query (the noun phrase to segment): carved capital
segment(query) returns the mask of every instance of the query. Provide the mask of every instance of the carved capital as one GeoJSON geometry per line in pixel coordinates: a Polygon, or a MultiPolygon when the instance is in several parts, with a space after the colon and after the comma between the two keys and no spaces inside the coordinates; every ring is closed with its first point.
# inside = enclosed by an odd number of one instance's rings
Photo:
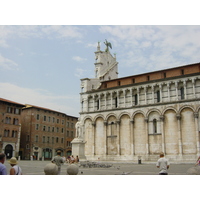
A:
{"type": "Polygon", "coordinates": [[[194,118],[198,118],[199,116],[199,115],[196,111],[194,114],[194,118]]]}
{"type": "Polygon", "coordinates": [[[120,125],[118,124],[120,124],[120,120],[119,120],[115,122],[117,123],[116,124],[120,125]]]}
{"type": "Polygon", "coordinates": [[[181,120],[181,116],[179,115],[175,116],[177,117],[177,120],[181,120]]]}
{"type": "Polygon", "coordinates": [[[148,118],[146,118],[144,119],[147,124],[149,122],[148,118]]]}
{"type": "Polygon", "coordinates": [[[162,114],[160,117],[160,121],[164,121],[164,116],[162,114]]]}

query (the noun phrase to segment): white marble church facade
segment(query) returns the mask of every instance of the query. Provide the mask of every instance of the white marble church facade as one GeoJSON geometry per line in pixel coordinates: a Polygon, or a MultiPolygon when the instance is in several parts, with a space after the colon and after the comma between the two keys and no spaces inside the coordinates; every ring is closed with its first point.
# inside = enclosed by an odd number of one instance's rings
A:
{"type": "Polygon", "coordinates": [[[128,77],[118,78],[118,64],[115,56],[113,57],[109,51],[101,51],[99,43],[95,54],[96,58],[95,69],[96,78],[92,79],[81,79],[81,108],[80,117],[77,125],[77,136],[72,143],[72,153],[88,160],[98,160],[99,157],[101,160],[124,161],[137,161],[139,155],[145,161],[156,161],[160,152],[164,152],[170,160],[177,161],[191,161],[196,159],[200,152],[200,118],[200,63],[143,74],[128,77]]]}

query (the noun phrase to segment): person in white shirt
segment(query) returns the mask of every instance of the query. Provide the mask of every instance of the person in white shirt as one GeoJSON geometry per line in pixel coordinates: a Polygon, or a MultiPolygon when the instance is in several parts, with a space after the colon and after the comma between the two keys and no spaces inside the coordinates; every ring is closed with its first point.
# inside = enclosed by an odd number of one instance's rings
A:
{"type": "Polygon", "coordinates": [[[161,169],[160,170],[159,175],[168,175],[168,171],[170,164],[168,160],[168,158],[167,160],[164,156],[164,153],[162,153],[161,152],[160,157],[157,162],[156,164],[157,168],[161,169]]]}
{"type": "Polygon", "coordinates": [[[9,163],[12,167],[10,170],[10,175],[22,175],[22,171],[20,167],[17,165],[18,163],[16,158],[14,157],[13,157],[8,161],[9,163]]]}

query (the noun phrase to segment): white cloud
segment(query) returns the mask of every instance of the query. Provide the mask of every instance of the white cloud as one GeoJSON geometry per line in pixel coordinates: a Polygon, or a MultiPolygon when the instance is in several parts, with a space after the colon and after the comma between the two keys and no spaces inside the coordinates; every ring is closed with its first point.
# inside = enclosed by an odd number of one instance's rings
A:
{"type": "Polygon", "coordinates": [[[24,104],[29,104],[37,106],[51,109],[57,111],[65,113],[70,115],[77,116],[79,111],[81,111],[77,107],[77,102],[79,102],[79,96],[77,95],[73,95],[57,96],[54,94],[52,94],[45,90],[37,89],[33,89],[21,87],[18,86],[10,83],[0,83],[0,92],[1,96],[0,97],[3,98],[14,101],[24,104]]]}
{"type": "Polygon", "coordinates": [[[17,68],[18,64],[11,60],[4,57],[0,54],[0,69],[7,70],[19,70],[18,66],[17,68]]]}
{"type": "Polygon", "coordinates": [[[12,37],[16,37],[17,36],[21,38],[51,38],[55,37],[53,35],[54,33],[57,38],[81,38],[83,34],[83,31],[79,28],[75,26],[64,25],[64,26],[57,25],[53,26],[48,26],[30,25],[22,25],[18,26],[0,26],[0,39],[1,37],[0,45],[8,46],[6,42],[7,39],[12,37]]]}
{"type": "Polygon", "coordinates": [[[124,66],[133,68],[133,71],[142,73],[148,71],[154,71],[160,69],[174,67],[178,66],[192,63],[199,62],[199,57],[198,53],[200,50],[200,42],[199,38],[200,32],[200,26],[100,26],[99,30],[101,33],[110,35],[110,41],[113,41],[115,46],[120,50],[120,54],[118,54],[118,60],[120,64],[125,63],[125,65],[121,65],[123,68],[124,66]]]}
{"type": "Polygon", "coordinates": [[[83,62],[87,60],[86,58],[83,58],[79,56],[73,56],[72,59],[78,62],[83,62]]]}
{"type": "Polygon", "coordinates": [[[76,68],[75,76],[79,78],[83,78],[84,75],[87,70],[85,70],[81,68],[76,68]]]}

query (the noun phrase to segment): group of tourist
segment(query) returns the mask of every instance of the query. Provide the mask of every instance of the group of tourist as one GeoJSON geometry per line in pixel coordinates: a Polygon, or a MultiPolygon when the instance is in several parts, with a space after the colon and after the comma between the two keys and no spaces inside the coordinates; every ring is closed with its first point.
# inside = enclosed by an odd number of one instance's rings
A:
{"type": "MultiPolygon", "coordinates": [[[[66,160],[65,156],[61,157],[61,153],[62,152],[58,151],[56,156],[52,159],[52,163],[55,163],[58,167],[58,176],[60,173],[61,169],[61,165],[65,163],[66,162],[71,164],[72,163],[77,163],[79,162],[79,158],[77,155],[75,159],[74,156],[68,156],[66,160]]],[[[165,158],[164,153],[161,153],[159,158],[156,164],[157,168],[160,168],[159,175],[168,175],[168,171],[170,164],[168,160],[168,159],[165,158]]],[[[20,167],[20,166],[17,165],[18,163],[16,158],[14,157],[13,157],[8,161],[11,166],[10,173],[8,174],[13,175],[22,175],[22,171],[20,167]]],[[[4,164],[6,157],[4,153],[0,153],[0,175],[7,175],[7,172],[6,167],[4,164]]],[[[196,162],[196,165],[200,166],[200,156],[199,156],[196,162]]]]}
{"type": "Polygon", "coordinates": [[[52,159],[52,163],[55,163],[58,167],[58,175],[60,174],[61,170],[61,165],[65,163],[66,162],[71,164],[72,163],[76,163],[74,162],[78,163],[79,162],[79,158],[77,155],[75,159],[73,155],[72,156],[68,156],[66,160],[66,157],[65,156],[61,157],[61,151],[57,151],[57,156],[56,156],[52,159]]]}
{"type": "MultiPolygon", "coordinates": [[[[13,157],[8,161],[11,166],[10,173],[8,174],[13,175],[22,175],[22,171],[20,167],[20,166],[17,165],[18,163],[16,158],[14,157],[13,157]]],[[[4,153],[0,153],[0,175],[7,175],[7,170],[5,165],[4,164],[6,157],[4,153]]]]}

